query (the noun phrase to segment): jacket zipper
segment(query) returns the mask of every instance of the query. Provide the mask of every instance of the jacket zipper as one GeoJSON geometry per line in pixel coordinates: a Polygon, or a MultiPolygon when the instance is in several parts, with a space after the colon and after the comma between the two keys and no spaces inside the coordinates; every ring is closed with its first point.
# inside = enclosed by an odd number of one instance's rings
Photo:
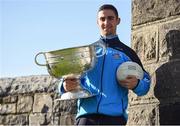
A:
{"type": "MultiPolygon", "coordinates": [[[[100,102],[102,98],[102,90],[103,92],[102,83],[104,70],[104,64],[106,57],[106,53],[103,57],[103,63],[102,68],[101,72],[102,70],[101,79],[100,91],[101,95],[100,93],[100,97],[97,107],[97,113],[99,113],[98,110],[99,112],[99,108],[100,102]]],[[[107,43],[105,43],[105,47],[107,47],[107,43]]]]}

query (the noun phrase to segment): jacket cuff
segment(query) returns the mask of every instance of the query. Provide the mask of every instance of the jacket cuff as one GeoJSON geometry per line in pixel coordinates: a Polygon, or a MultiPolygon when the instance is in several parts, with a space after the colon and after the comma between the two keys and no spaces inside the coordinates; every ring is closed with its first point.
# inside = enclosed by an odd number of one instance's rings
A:
{"type": "Polygon", "coordinates": [[[58,90],[60,94],[62,94],[66,92],[63,86],[63,84],[65,80],[64,78],[61,78],[58,86],[58,90]]]}
{"type": "Polygon", "coordinates": [[[138,93],[140,91],[141,87],[141,82],[138,78],[138,83],[137,84],[132,90],[136,93],[138,93]]]}
{"type": "Polygon", "coordinates": [[[138,78],[138,81],[136,85],[132,90],[134,90],[138,87],[140,80],[138,78]]]}

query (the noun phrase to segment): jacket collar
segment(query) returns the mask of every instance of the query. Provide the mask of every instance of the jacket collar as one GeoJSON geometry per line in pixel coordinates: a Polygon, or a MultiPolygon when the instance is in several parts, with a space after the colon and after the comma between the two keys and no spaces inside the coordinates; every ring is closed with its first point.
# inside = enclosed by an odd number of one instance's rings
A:
{"type": "Polygon", "coordinates": [[[102,36],[101,34],[100,39],[106,39],[104,40],[109,39],[117,38],[118,36],[119,35],[114,35],[102,36]]]}
{"type": "Polygon", "coordinates": [[[100,39],[101,40],[105,43],[109,45],[111,42],[111,44],[115,42],[115,41],[119,41],[118,35],[112,35],[108,36],[101,36],[100,39]]]}

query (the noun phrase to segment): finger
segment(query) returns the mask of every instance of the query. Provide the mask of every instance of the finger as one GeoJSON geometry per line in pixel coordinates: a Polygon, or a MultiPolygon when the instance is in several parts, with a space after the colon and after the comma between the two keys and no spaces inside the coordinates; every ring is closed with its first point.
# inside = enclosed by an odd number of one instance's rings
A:
{"type": "Polygon", "coordinates": [[[127,88],[130,89],[134,88],[138,82],[138,79],[134,76],[129,76],[129,78],[128,76],[124,82],[126,82],[122,84],[122,86],[127,88]]]}
{"type": "Polygon", "coordinates": [[[78,87],[79,83],[79,81],[74,81],[67,79],[69,80],[65,80],[65,83],[64,81],[63,85],[66,91],[70,91],[76,89],[78,87]]]}
{"type": "Polygon", "coordinates": [[[67,75],[63,76],[64,79],[78,79],[79,77],[79,76],[72,74],[67,75]]]}
{"type": "Polygon", "coordinates": [[[135,79],[137,77],[133,75],[129,75],[125,78],[128,79],[135,79]]]}
{"type": "Polygon", "coordinates": [[[123,84],[128,83],[129,83],[129,79],[125,79],[125,80],[118,81],[123,84]]]}
{"type": "Polygon", "coordinates": [[[76,84],[80,83],[79,82],[79,80],[77,79],[66,79],[65,82],[71,85],[76,84]]]}
{"type": "Polygon", "coordinates": [[[77,85],[71,84],[67,84],[69,85],[65,85],[64,88],[66,91],[70,91],[76,89],[77,85]]]}
{"type": "Polygon", "coordinates": [[[128,81],[126,78],[125,80],[121,80],[118,82],[123,83],[127,83],[128,81]]]}
{"type": "Polygon", "coordinates": [[[125,81],[121,81],[119,84],[124,87],[126,87],[128,84],[129,83],[125,81]]]}
{"type": "Polygon", "coordinates": [[[77,83],[79,80],[75,78],[69,78],[64,80],[68,83],[77,83]]]}

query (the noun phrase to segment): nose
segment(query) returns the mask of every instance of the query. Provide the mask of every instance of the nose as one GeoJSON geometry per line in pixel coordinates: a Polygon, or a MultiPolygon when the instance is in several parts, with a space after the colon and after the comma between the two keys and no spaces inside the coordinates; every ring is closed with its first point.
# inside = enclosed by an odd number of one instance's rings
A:
{"type": "Polygon", "coordinates": [[[108,24],[109,23],[109,19],[107,18],[105,18],[104,23],[104,24],[108,24]]]}
{"type": "Polygon", "coordinates": [[[106,25],[108,23],[108,19],[106,18],[104,22],[106,25]]]}

